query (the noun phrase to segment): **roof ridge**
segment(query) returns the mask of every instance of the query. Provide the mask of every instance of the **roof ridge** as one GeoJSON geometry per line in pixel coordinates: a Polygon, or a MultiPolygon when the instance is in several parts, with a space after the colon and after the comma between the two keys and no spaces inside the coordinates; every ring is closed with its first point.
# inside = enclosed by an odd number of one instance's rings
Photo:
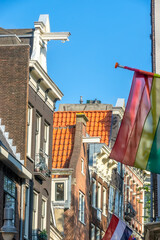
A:
{"type": "Polygon", "coordinates": [[[58,111],[54,112],[54,114],[59,113],[75,113],[78,112],[76,113],[85,112],[109,112],[114,110],[109,109],[107,110],[88,110],[74,111],[58,111]]]}

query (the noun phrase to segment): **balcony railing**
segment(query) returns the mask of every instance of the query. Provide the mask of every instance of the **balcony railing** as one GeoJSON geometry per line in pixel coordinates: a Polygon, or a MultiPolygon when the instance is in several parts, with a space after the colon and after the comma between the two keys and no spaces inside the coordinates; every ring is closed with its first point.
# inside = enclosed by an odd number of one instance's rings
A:
{"type": "Polygon", "coordinates": [[[46,176],[50,177],[51,176],[51,172],[48,168],[48,164],[49,156],[47,154],[46,155],[42,149],[41,149],[39,153],[37,155],[36,153],[35,160],[35,172],[37,172],[41,173],[45,176],[48,177],[46,176]]]}

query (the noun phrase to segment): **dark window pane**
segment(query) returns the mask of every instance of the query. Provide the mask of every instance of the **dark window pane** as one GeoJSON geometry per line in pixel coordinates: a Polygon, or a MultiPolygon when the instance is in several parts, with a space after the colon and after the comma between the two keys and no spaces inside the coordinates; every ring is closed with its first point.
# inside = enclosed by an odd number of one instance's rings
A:
{"type": "Polygon", "coordinates": [[[64,201],[64,183],[55,183],[55,200],[58,201],[64,201]]]}

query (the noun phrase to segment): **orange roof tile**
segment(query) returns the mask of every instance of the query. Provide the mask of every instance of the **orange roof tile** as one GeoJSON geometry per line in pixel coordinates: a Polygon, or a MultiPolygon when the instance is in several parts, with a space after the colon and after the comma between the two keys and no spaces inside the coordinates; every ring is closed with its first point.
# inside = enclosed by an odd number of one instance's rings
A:
{"type": "MultiPolygon", "coordinates": [[[[55,112],[53,118],[53,141],[52,162],[52,167],[55,168],[65,168],[69,167],[69,163],[73,149],[75,132],[76,116],[77,111],[66,111],[61,112],[55,112]]],[[[100,143],[105,143],[107,146],[109,143],[110,131],[111,125],[112,111],[110,110],[106,110],[104,111],[82,111],[87,117],[89,121],[87,123],[86,129],[89,136],[94,137],[98,136],[101,137],[100,143]]]]}

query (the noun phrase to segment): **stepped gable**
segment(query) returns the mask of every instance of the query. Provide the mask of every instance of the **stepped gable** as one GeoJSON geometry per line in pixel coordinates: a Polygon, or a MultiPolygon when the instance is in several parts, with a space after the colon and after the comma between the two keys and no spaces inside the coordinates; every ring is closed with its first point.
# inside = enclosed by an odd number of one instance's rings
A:
{"type": "Polygon", "coordinates": [[[16,158],[17,158],[10,146],[5,137],[2,131],[1,130],[0,128],[0,145],[4,147],[10,154],[16,158]]]}
{"type": "MultiPolygon", "coordinates": [[[[55,168],[68,168],[73,149],[74,143],[75,130],[76,120],[76,113],[79,113],[79,111],[61,111],[63,112],[58,111],[60,112],[55,112],[53,118],[53,142],[52,163],[52,167],[55,168]]],[[[109,143],[111,125],[112,111],[110,110],[106,110],[104,111],[81,111],[81,113],[84,113],[87,117],[89,121],[88,120],[86,128],[88,136],[94,137],[98,136],[101,137],[101,143],[105,143],[107,146],[109,143]]]]}

